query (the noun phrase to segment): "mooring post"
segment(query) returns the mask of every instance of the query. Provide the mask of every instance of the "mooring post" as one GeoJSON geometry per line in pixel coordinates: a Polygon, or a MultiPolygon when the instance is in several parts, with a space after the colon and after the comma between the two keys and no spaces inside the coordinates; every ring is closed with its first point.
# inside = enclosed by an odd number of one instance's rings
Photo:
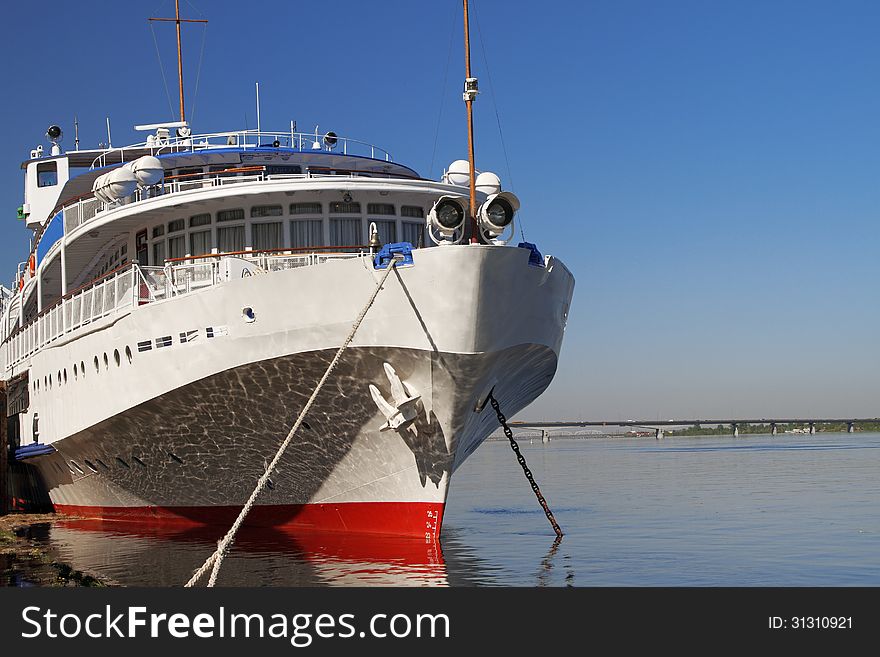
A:
{"type": "Polygon", "coordinates": [[[775,437],[776,436],[778,435],[778,428],[776,423],[771,423],[771,435],[775,437]]]}
{"type": "Polygon", "coordinates": [[[8,509],[8,441],[7,430],[8,426],[7,411],[6,383],[0,380],[0,515],[6,514],[8,509]]]}

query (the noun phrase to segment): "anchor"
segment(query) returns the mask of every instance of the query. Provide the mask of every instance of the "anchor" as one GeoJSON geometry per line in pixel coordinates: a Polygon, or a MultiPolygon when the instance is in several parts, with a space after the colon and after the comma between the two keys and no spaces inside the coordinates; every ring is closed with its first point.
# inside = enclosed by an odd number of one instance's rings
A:
{"type": "Polygon", "coordinates": [[[386,362],[383,366],[391,388],[392,401],[390,404],[373,384],[369,385],[370,392],[375,403],[386,419],[385,423],[380,426],[380,431],[392,430],[402,430],[408,428],[416,419],[418,415],[418,406],[421,396],[408,390],[392,366],[386,362]]]}

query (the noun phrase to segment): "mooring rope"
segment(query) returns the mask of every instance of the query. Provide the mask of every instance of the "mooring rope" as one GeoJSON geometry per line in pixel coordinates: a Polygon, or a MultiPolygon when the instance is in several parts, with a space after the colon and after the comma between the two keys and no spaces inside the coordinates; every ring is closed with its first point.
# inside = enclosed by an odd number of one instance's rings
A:
{"type": "Polygon", "coordinates": [[[211,572],[207,587],[214,587],[223,560],[237,533],[256,500],[266,485],[271,475],[314,402],[330,375],[337,365],[343,353],[350,344],[362,322],[390,274],[402,256],[395,256],[389,263],[377,286],[355,321],[347,337],[336,353],[300,414],[263,474],[258,481],[256,486],[237,518],[225,536],[219,542],[216,550],[194,573],[184,587],[193,587],[210,568],[211,572]]]}

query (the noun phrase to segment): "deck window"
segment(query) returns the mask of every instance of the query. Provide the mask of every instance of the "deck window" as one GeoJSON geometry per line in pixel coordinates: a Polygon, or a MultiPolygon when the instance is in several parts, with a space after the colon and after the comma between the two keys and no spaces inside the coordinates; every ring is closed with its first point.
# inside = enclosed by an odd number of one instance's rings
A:
{"type": "Polygon", "coordinates": [[[159,225],[155,227],[154,227],[152,232],[152,236],[154,239],[159,237],[165,234],[165,229],[164,225],[159,225]]]}
{"type": "Polygon", "coordinates": [[[171,259],[184,257],[186,254],[186,243],[185,236],[181,235],[181,236],[172,237],[168,239],[168,252],[171,259]]]}
{"type": "Polygon", "coordinates": [[[292,215],[322,215],[322,203],[292,203],[289,207],[289,213],[292,215]]]}
{"type": "MultiPolygon", "coordinates": [[[[280,221],[270,223],[256,223],[252,224],[252,242],[255,250],[263,250],[283,248],[283,225],[280,221]]],[[[277,206],[280,212],[282,206],[277,206]]]]}
{"type": "Polygon", "coordinates": [[[282,216],[283,213],[281,205],[263,205],[259,206],[253,206],[249,215],[253,218],[271,217],[278,216],[282,216]]]}
{"type": "Polygon", "coordinates": [[[243,220],[245,216],[243,209],[238,208],[236,209],[227,209],[218,211],[217,216],[217,221],[220,222],[243,220]]]}
{"type": "Polygon", "coordinates": [[[39,163],[37,166],[37,187],[44,187],[57,185],[58,181],[57,166],[57,162],[51,161],[52,162],[39,163]]]}
{"type": "Polygon", "coordinates": [[[426,215],[423,207],[416,206],[402,205],[400,213],[402,217],[406,217],[419,218],[424,219],[426,215]]]}
{"type": "Polygon", "coordinates": [[[164,266],[165,254],[165,246],[164,241],[159,241],[153,244],[153,266],[164,266]]]}
{"type": "Polygon", "coordinates": [[[204,213],[190,217],[189,223],[190,227],[196,227],[203,226],[211,224],[211,213],[204,213]]]}
{"type": "Polygon", "coordinates": [[[178,219],[168,223],[168,233],[178,232],[184,230],[186,225],[184,219],[178,219]]]}
{"type": "Polygon", "coordinates": [[[370,219],[370,223],[375,223],[378,231],[380,241],[384,244],[393,243],[397,241],[396,236],[396,222],[392,220],[386,220],[370,219]]]}
{"type": "Polygon", "coordinates": [[[361,206],[359,202],[331,202],[329,210],[331,214],[359,214],[361,211],[361,206]]]}
{"type": "Polygon", "coordinates": [[[323,231],[323,222],[319,219],[299,219],[290,222],[291,244],[292,248],[301,248],[313,246],[320,246],[324,244],[323,231]]]}
{"type": "Polygon", "coordinates": [[[241,226],[231,226],[218,228],[218,247],[220,252],[227,253],[243,251],[245,246],[245,229],[242,224],[241,226]]]}
{"type": "Polygon", "coordinates": [[[394,204],[383,203],[369,203],[367,207],[369,214],[388,215],[395,215],[396,213],[394,204]]]}
{"type": "Polygon", "coordinates": [[[330,244],[334,246],[349,246],[360,245],[363,239],[362,235],[361,218],[354,218],[352,219],[330,219],[330,244]]]}
{"type": "Polygon", "coordinates": [[[190,233],[190,255],[204,255],[210,253],[211,249],[211,230],[206,230],[204,231],[196,231],[190,233]]]}
{"type": "Polygon", "coordinates": [[[414,246],[424,245],[424,236],[425,224],[423,223],[407,222],[401,222],[402,241],[408,242],[414,246]]]}

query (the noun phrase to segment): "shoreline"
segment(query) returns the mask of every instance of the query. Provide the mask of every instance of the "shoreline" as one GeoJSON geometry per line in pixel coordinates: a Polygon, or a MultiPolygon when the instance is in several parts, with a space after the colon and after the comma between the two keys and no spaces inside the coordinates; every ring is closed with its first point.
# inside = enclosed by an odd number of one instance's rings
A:
{"type": "Polygon", "coordinates": [[[53,513],[29,514],[11,513],[0,517],[0,587],[103,587],[114,585],[94,574],[79,571],[62,561],[57,556],[41,537],[51,523],[59,519],[69,517],[53,513]]]}

